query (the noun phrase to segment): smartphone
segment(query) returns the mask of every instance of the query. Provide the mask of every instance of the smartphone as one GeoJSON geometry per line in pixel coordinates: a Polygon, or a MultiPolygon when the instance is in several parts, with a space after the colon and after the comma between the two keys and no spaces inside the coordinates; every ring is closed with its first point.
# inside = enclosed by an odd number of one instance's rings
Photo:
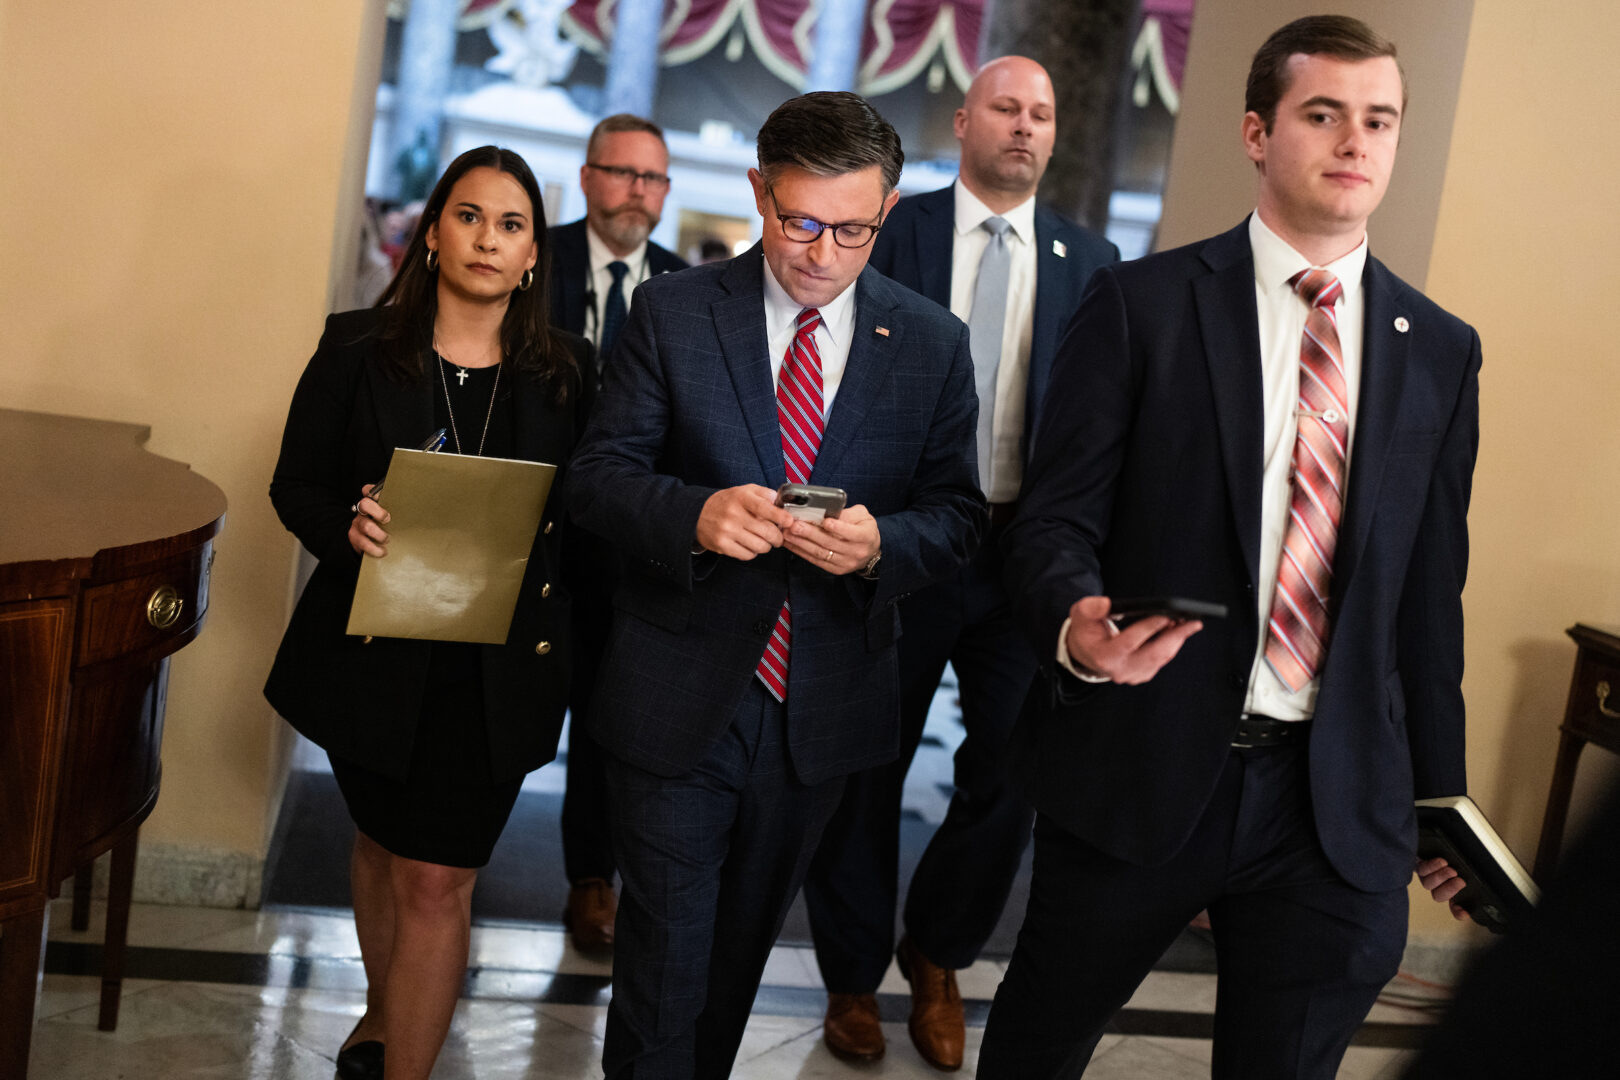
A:
{"type": "Polygon", "coordinates": [[[1228,608],[1222,604],[1176,597],[1155,597],[1151,598],[1124,598],[1111,600],[1109,618],[1116,621],[1129,622],[1145,617],[1157,615],[1179,620],[1222,618],[1228,615],[1228,608]]]}
{"type": "Polygon", "coordinates": [[[797,519],[817,524],[827,517],[837,518],[846,504],[846,491],[838,488],[788,482],[780,486],[777,493],[776,505],[784,508],[797,519]]]}

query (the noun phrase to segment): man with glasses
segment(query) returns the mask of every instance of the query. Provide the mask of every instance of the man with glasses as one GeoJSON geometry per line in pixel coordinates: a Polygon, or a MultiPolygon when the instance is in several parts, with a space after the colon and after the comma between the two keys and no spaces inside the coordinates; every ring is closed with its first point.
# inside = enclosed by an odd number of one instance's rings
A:
{"type": "Polygon", "coordinates": [[[817,957],[829,998],[823,1033],[830,1051],[845,1060],[874,1061],[886,1050],[875,993],[895,951],[901,805],[905,779],[947,661],[958,678],[966,736],[955,756],[955,788],[948,811],[912,875],[905,905],[899,967],[912,986],[911,1038],[924,1058],[940,1069],[956,1069],[963,1062],[966,1022],[954,970],[972,965],[998,924],[1030,835],[1034,812],[1009,779],[1004,762],[1007,740],[1040,658],[1012,617],[1002,582],[999,532],[1012,518],[1033,431],[1057,346],[1094,269],[1118,260],[1114,244],[1036,203],[1036,191],[1052,154],[1056,128],[1054,93],[1046,69],[1029,58],[1007,55],[983,65],[954,118],[961,147],[960,177],[948,188],[900,200],[873,248],[873,267],[949,308],[968,323],[980,405],[978,451],[980,485],[990,503],[990,532],[971,563],[951,578],[901,603],[905,634],[899,646],[902,741],[899,760],[851,778],[804,885],[817,957]]]}
{"type": "Polygon", "coordinates": [[[751,182],[764,223],[761,242],[743,255],[645,283],[608,369],[602,399],[571,466],[569,506],[583,528],[615,538],[626,565],[589,729],[606,751],[615,843],[623,882],[603,1065],[608,1077],[723,1077],[729,1074],[767,958],[848,774],[893,760],[898,750],[897,599],[954,573],[970,556],[986,523],[975,467],[976,402],[967,328],[945,309],[865,268],[873,240],[894,202],[903,155],[894,129],[861,97],[837,92],[806,94],[779,107],[760,129],[751,182]],[[848,502],[837,517],[800,521],[775,503],[784,482],[841,488],[848,502]]]}
{"type": "MultiPolygon", "coordinates": [[[[588,205],[585,218],[550,230],[552,319],[560,328],[589,337],[597,349],[596,385],[614,339],[626,319],[634,288],[649,276],[684,269],[687,262],[647,238],[658,222],[669,187],[668,154],[661,127],[631,114],[616,114],[601,121],[591,133],[579,180],[588,205]]],[[[587,952],[611,949],[617,901],[612,887],[616,872],[608,828],[605,781],[599,750],[582,732],[599,659],[606,646],[610,623],[610,597],[617,574],[611,546],[570,544],[575,612],[575,659],[565,793],[561,817],[563,860],[571,891],[562,918],[577,948],[587,952]]]]}

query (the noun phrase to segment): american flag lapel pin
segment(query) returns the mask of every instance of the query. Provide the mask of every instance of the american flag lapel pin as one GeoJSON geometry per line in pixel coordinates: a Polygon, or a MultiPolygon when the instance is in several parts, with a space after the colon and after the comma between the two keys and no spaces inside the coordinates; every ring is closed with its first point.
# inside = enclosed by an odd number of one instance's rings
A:
{"type": "Polygon", "coordinates": [[[883,326],[879,326],[874,329],[876,333],[881,336],[888,337],[890,333],[889,329],[883,326]]]}
{"type": "Polygon", "coordinates": [[[1053,253],[1060,258],[1066,258],[1067,250],[1066,246],[1062,241],[1054,239],[1052,245],[1053,253]]]}

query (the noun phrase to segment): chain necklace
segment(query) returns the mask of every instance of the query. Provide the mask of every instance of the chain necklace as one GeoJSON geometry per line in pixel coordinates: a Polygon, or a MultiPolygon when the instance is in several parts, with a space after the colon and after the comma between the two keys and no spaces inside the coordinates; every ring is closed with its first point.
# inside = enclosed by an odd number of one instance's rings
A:
{"type": "MultiPolygon", "coordinates": [[[[437,365],[445,398],[451,430],[458,454],[464,453],[457,428],[447,382],[444,371],[444,364],[455,362],[445,356],[435,341],[433,348],[440,363],[437,365]]],[[[498,361],[496,367],[496,374],[491,393],[490,402],[477,450],[475,456],[481,456],[492,418],[495,401],[497,396],[502,364],[498,361]]],[[[464,384],[466,369],[460,369],[457,376],[464,384]]]]}

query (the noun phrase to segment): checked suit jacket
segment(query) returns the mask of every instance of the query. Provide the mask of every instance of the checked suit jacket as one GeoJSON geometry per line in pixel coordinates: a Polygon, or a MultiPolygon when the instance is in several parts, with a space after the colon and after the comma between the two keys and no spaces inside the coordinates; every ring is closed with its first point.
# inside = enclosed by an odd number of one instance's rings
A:
{"type": "Polygon", "coordinates": [[[944,309],[866,268],[855,282],[855,332],[810,483],[845,488],[851,504],[864,503],[879,522],[883,555],[876,581],[830,574],[781,548],[747,562],[693,550],[697,520],[706,499],[719,489],[749,483],[776,489],[786,479],[764,318],[762,249],[757,246],[735,259],[645,281],[606,373],[603,394],[572,465],[567,500],[580,526],[613,540],[624,559],[624,577],[614,596],[615,618],[589,722],[591,733],[611,754],[654,774],[674,777],[693,767],[727,728],[752,679],[784,597],[792,597],[793,627],[786,719],[790,757],[799,781],[809,784],[892,760],[898,750],[897,598],[954,573],[970,557],[987,522],[977,482],[974,438],[977,410],[967,328],[944,309]]]}
{"type": "MultiPolygon", "coordinates": [[[[1163,864],[1185,844],[1216,785],[1240,716],[1262,628],[1257,606],[1264,414],[1254,270],[1246,224],[1206,241],[1098,271],[1061,348],[1019,511],[1004,540],[1009,592],[1050,672],[1031,694],[1015,735],[1025,785],[1036,807],[1068,831],[1117,858],[1140,865],[1163,864]],[[1060,670],[1052,658],[1069,605],[1084,595],[1189,597],[1227,604],[1229,617],[1210,620],[1144,685],[1085,684],[1060,670]]],[[[1462,592],[1468,553],[1466,517],[1478,439],[1479,340],[1474,331],[1370,258],[1366,261],[1362,381],[1330,599],[1334,630],[1321,673],[1309,745],[1309,780],[1317,833],[1326,856],[1349,884],[1369,892],[1398,888],[1412,878],[1416,837],[1413,799],[1465,793],[1462,592]]]]}

